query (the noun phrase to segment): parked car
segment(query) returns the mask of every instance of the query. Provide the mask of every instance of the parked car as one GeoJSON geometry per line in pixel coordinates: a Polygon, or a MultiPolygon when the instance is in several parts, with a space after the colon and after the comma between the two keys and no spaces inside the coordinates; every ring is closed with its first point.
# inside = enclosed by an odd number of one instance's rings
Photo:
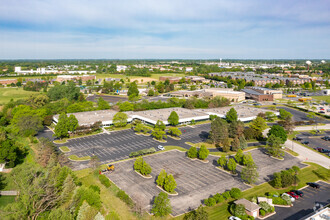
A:
{"type": "Polygon", "coordinates": [[[321,186],[317,183],[313,182],[308,182],[307,185],[311,186],[313,188],[319,189],[320,187],[321,186]]]}
{"type": "Polygon", "coordinates": [[[234,216],[230,216],[229,219],[230,220],[242,220],[238,217],[234,216]]]}
{"type": "Polygon", "coordinates": [[[319,111],[319,113],[323,113],[324,115],[325,111],[319,111]]]}
{"type": "Polygon", "coordinates": [[[283,193],[282,195],[286,195],[289,196],[290,200],[291,198],[291,202],[294,202],[295,200],[295,198],[288,194],[287,193],[283,193]]]}
{"type": "Polygon", "coordinates": [[[286,193],[288,194],[294,198],[297,199],[300,197],[295,193],[291,191],[286,193]]]}
{"type": "Polygon", "coordinates": [[[302,144],[307,145],[309,144],[309,141],[303,141],[302,144]]]}
{"type": "Polygon", "coordinates": [[[297,195],[301,197],[303,197],[304,193],[302,191],[298,190],[291,190],[291,192],[293,192],[297,195]]]}
{"type": "Polygon", "coordinates": [[[330,141],[330,136],[325,136],[320,139],[322,139],[326,141],[330,141]]]}
{"type": "Polygon", "coordinates": [[[294,138],[293,139],[293,140],[300,141],[303,139],[300,137],[296,137],[294,138]]]}
{"type": "Polygon", "coordinates": [[[165,150],[165,149],[162,145],[158,145],[158,147],[156,147],[160,150],[165,150]]]}

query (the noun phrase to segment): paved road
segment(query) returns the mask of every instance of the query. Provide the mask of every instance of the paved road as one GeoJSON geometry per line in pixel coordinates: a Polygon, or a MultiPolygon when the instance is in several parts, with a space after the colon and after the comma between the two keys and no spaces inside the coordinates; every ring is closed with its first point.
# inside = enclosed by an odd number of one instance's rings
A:
{"type": "MultiPolygon", "coordinates": [[[[280,106],[276,108],[279,109],[283,109],[289,112],[293,115],[293,120],[296,121],[307,121],[312,120],[306,116],[309,115],[305,112],[304,112],[294,109],[287,107],[280,106]]],[[[317,116],[315,121],[318,123],[330,124],[330,120],[319,117],[318,118],[317,116]]]]}
{"type": "MultiPolygon", "coordinates": [[[[307,148],[288,139],[284,145],[288,148],[291,149],[299,154],[299,158],[304,161],[308,162],[312,162],[320,165],[328,169],[330,168],[330,159],[324,155],[319,154],[310,149],[307,148]]],[[[302,126],[301,127],[297,127],[293,130],[297,131],[300,131],[313,130],[315,126],[302,126]]],[[[318,126],[319,131],[320,130],[322,129],[326,130],[330,129],[330,124],[327,124],[323,126],[318,126]]],[[[266,129],[263,134],[266,136],[269,130],[270,129],[266,129]]]]}

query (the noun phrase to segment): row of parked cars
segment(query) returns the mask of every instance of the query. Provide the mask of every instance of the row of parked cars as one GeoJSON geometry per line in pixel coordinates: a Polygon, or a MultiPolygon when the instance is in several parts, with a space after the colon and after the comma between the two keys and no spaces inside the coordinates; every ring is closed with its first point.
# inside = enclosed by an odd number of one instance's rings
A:
{"type": "MultiPolygon", "coordinates": [[[[304,195],[304,193],[302,191],[298,190],[291,190],[290,192],[284,193],[282,193],[290,197],[292,202],[293,202],[300,197],[303,197],[304,195]]],[[[320,188],[320,185],[317,183],[313,182],[309,182],[306,184],[313,188],[318,189],[320,188]]]]}

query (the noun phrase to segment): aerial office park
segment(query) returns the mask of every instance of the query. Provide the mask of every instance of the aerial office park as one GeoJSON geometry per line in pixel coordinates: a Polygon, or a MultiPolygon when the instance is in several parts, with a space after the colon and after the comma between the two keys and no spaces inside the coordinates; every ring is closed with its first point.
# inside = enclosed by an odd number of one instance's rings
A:
{"type": "MultiPolygon", "coordinates": [[[[86,158],[81,161],[73,159],[74,169],[80,170],[88,167],[93,157],[97,157],[101,164],[112,164],[115,170],[101,172],[126,193],[145,210],[156,215],[162,216],[155,204],[155,200],[169,198],[170,213],[174,216],[180,216],[203,205],[209,206],[225,201],[239,198],[243,191],[253,190],[253,184],[260,185],[271,180],[275,172],[281,175],[286,175],[284,170],[300,170],[308,165],[301,163],[300,159],[279,149],[283,142],[282,137],[286,133],[282,127],[271,129],[267,143],[274,146],[274,151],[262,146],[256,148],[248,145],[242,136],[244,128],[248,126],[252,129],[254,124],[257,133],[267,128],[266,121],[261,117],[266,115],[285,120],[290,120],[290,113],[273,111],[266,108],[256,108],[246,104],[237,104],[232,106],[203,109],[169,108],[152,110],[123,112],[126,116],[126,123],[132,124],[132,129],[114,131],[78,138],[68,139],[66,143],[58,144],[60,148],[66,147],[70,150],[65,154],[70,157],[74,155],[78,158],[86,158]],[[222,137],[222,131],[232,140],[228,150],[215,147],[207,148],[201,144],[222,137]],[[163,136],[159,139],[150,131],[141,136],[141,131],[137,131],[137,124],[141,124],[163,130],[167,137],[163,136]],[[180,131],[178,135],[174,135],[170,132],[173,127],[180,131]],[[176,124],[170,118],[174,111],[177,116],[176,124]],[[162,172],[166,172],[164,180],[160,181],[162,172]],[[142,156],[142,162],[138,162],[138,155],[142,156]],[[238,140],[237,146],[233,148],[235,140],[238,140]],[[220,134],[215,132],[220,129],[220,134]],[[131,152],[136,152],[133,157],[131,152]],[[136,168],[138,163],[141,168],[136,168]],[[276,139],[273,143],[272,138],[276,139]]],[[[79,125],[87,126],[99,122],[105,128],[113,126],[115,115],[119,112],[112,110],[100,110],[91,112],[69,113],[76,117],[79,125]]],[[[268,209],[264,206],[285,205],[292,205],[284,195],[280,201],[269,202],[265,203],[260,201],[236,200],[245,204],[245,211],[238,216],[250,216],[257,218],[274,214],[273,208],[268,209]],[[259,210],[250,212],[247,202],[259,210]]],[[[58,124],[60,116],[55,114],[53,121],[58,124]]],[[[288,186],[294,184],[294,174],[289,181],[288,186]]],[[[226,145],[226,143],[219,140],[220,145],[226,145]]],[[[239,208],[238,203],[235,207],[239,208]]]]}

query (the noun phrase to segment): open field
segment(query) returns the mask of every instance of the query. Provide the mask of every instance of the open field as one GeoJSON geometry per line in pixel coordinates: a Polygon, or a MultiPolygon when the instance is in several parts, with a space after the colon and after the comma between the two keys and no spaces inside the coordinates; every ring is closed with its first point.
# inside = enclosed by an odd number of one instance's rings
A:
{"type": "Polygon", "coordinates": [[[11,88],[3,87],[1,88],[0,89],[0,105],[2,105],[8,103],[11,99],[15,100],[22,99],[26,98],[33,94],[38,94],[39,92],[26,91],[21,88],[11,88]]]}
{"type": "Polygon", "coordinates": [[[328,103],[330,103],[330,96],[312,96],[312,98],[317,100],[324,101],[328,103]]]}
{"type": "Polygon", "coordinates": [[[0,196],[0,208],[5,207],[7,204],[15,202],[15,197],[17,196],[0,196]]]}

